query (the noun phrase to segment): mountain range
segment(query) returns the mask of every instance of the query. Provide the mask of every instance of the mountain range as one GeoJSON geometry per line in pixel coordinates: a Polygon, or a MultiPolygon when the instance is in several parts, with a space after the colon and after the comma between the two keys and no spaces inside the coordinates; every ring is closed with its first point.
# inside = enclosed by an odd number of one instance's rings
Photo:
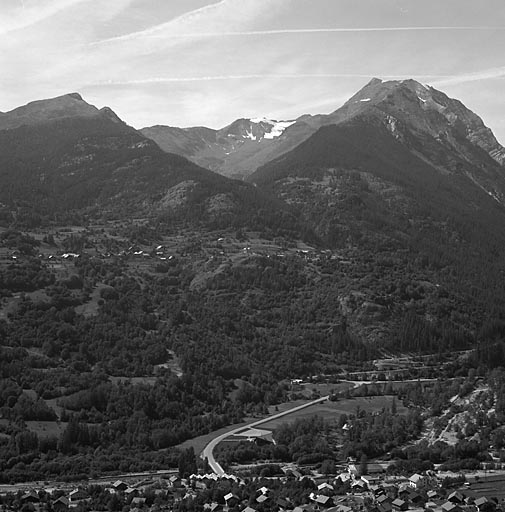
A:
{"type": "MultiPolygon", "coordinates": [[[[198,144],[185,147],[185,156],[224,174],[239,176],[290,205],[315,234],[321,244],[338,250],[346,266],[340,284],[331,284],[339,299],[339,313],[344,315],[348,326],[363,339],[374,340],[391,337],[391,332],[408,332],[405,338],[414,339],[421,328],[429,331],[437,323],[439,341],[442,337],[440,323],[443,318],[475,336],[484,319],[503,307],[505,239],[505,150],[478,116],[460,102],[435,89],[412,80],[388,81],[373,79],[337,110],[327,115],[304,115],[293,121],[282,123],[274,138],[264,136],[273,125],[242,119],[219,131],[199,131],[207,137],[198,144]],[[409,309],[424,320],[415,327],[401,327],[398,322],[409,309]]],[[[142,130],[162,147],[177,151],[171,129],[155,127],[142,130]]],[[[186,129],[182,133],[189,137],[195,129],[186,129]]]]}
{"type": "Polygon", "coordinates": [[[52,219],[64,219],[74,215],[84,218],[154,217],[158,215],[167,215],[185,220],[239,222],[242,215],[257,217],[272,208],[289,216],[288,209],[277,200],[262,193],[253,185],[226,178],[201,167],[178,155],[164,153],[157,144],[126,124],[109,107],[99,109],[85,102],[79,94],[73,93],[51,99],[37,101],[0,115],[0,200],[2,207],[0,214],[8,222],[25,220],[32,225],[52,219]]]}
{"type": "Polygon", "coordinates": [[[457,100],[414,80],[388,81],[373,79],[338,109],[329,114],[303,115],[295,120],[239,119],[223,129],[155,127],[134,130],[108,108],[96,109],[75,93],[48,100],[37,101],[0,115],[0,222],[4,225],[33,226],[136,218],[158,226],[186,225],[197,229],[220,228],[257,230],[267,237],[284,236],[291,240],[303,240],[321,249],[330,249],[340,263],[341,281],[318,275],[319,284],[329,278],[328,293],[338,293],[338,313],[361,339],[376,340],[401,330],[401,320],[410,309],[428,325],[443,318],[453,326],[474,334],[491,311],[505,306],[505,208],[505,150],[479,117],[457,100]]]}
{"type": "Polygon", "coordinates": [[[260,166],[293,149],[323,126],[340,124],[371,111],[381,111],[391,118],[391,131],[396,123],[412,124],[418,134],[427,133],[435,137],[444,137],[449,130],[452,134],[449,141],[457,151],[463,149],[456,141],[456,133],[486,151],[499,163],[505,163],[505,151],[479,117],[469,110],[460,102],[431,87],[423,85],[413,80],[391,81],[384,82],[380,79],[374,78],[340,108],[328,115],[303,115],[295,120],[279,121],[258,118],[248,119],[239,119],[219,130],[202,127],[186,128],[176,128],[168,126],[155,126],[144,128],[140,132],[157,142],[164,151],[180,154],[202,166],[228,176],[245,177],[251,174],[260,166]]]}

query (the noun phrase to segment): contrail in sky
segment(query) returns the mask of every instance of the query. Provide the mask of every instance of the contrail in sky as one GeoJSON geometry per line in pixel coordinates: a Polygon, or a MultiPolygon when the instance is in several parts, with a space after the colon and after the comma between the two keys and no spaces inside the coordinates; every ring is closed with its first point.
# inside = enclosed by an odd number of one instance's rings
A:
{"type": "MultiPolygon", "coordinates": [[[[257,74],[235,75],[224,75],[191,77],[151,77],[142,79],[122,80],[112,80],[98,81],[87,85],[87,87],[94,87],[120,85],[134,85],[163,83],[196,82],[232,80],[253,79],[282,79],[305,78],[370,78],[374,75],[368,74],[328,74],[322,73],[318,74],[314,74],[292,73],[294,74],[257,74]]],[[[433,75],[427,74],[425,75],[407,75],[411,78],[423,79],[430,78],[446,79],[454,77],[451,75],[433,75]]],[[[406,75],[380,75],[386,79],[403,79],[406,75]]]]}
{"type": "Polygon", "coordinates": [[[194,37],[198,36],[203,37],[238,36],[270,35],[285,34],[316,33],[351,32],[384,32],[407,31],[429,31],[452,30],[504,30],[505,27],[499,26],[410,26],[406,27],[363,27],[341,28],[311,28],[289,29],[276,29],[251,31],[209,32],[205,32],[182,34],[164,34],[156,35],[154,34],[150,37],[166,37],[170,38],[189,37],[194,37]]]}
{"type": "Polygon", "coordinates": [[[145,31],[137,32],[94,42],[90,45],[98,45],[112,42],[136,39],[141,37],[150,38],[178,39],[191,38],[208,38],[229,37],[252,36],[262,36],[290,34],[344,33],[375,32],[394,32],[417,31],[472,31],[505,30],[505,26],[418,26],[396,27],[382,27],[320,28],[278,29],[265,30],[243,31],[179,33],[162,32],[163,26],[149,28],[145,31]]]}
{"type": "Polygon", "coordinates": [[[218,75],[183,77],[150,77],[138,79],[114,80],[106,80],[90,83],[85,85],[87,88],[122,85],[137,85],[171,83],[202,82],[253,79],[285,79],[308,78],[359,78],[370,79],[374,76],[379,76],[384,79],[398,80],[409,78],[423,81],[433,79],[432,85],[445,85],[462,83],[487,79],[500,78],[505,78],[505,67],[478,71],[480,72],[456,75],[452,74],[410,74],[406,73],[399,75],[366,74],[324,73],[296,73],[274,74],[251,74],[229,75],[218,75]]]}
{"type": "Polygon", "coordinates": [[[499,67],[479,71],[474,73],[469,73],[457,75],[453,75],[445,77],[442,77],[434,82],[432,83],[437,86],[456,85],[462,83],[484,80],[489,79],[501,79],[505,78],[505,67],[499,67]]]}

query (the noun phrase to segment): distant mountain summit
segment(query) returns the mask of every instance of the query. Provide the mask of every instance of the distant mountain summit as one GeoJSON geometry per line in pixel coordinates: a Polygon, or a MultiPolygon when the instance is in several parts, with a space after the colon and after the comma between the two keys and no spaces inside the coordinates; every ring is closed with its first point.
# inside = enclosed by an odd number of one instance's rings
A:
{"type": "MultiPolygon", "coordinates": [[[[275,144],[275,140],[281,137],[285,130],[297,121],[280,121],[263,118],[242,118],[221,129],[217,130],[202,127],[180,128],[165,126],[154,126],[140,130],[145,136],[152,139],[165,151],[182,155],[200,165],[214,171],[228,176],[241,178],[249,174],[257,167],[256,160],[265,149],[275,144]]],[[[260,158],[261,163],[265,158],[260,158]]]]}
{"type": "Polygon", "coordinates": [[[67,118],[78,117],[95,117],[100,115],[101,111],[95,107],[85,102],[78,93],[72,93],[46,100],[34,101],[5,113],[0,113],[0,130],[13,129],[22,126],[30,126],[38,124],[67,118]]]}
{"type": "Polygon", "coordinates": [[[381,117],[397,136],[401,137],[402,126],[409,126],[410,131],[436,138],[474,163],[476,157],[474,149],[480,148],[501,165],[505,164],[505,150],[498,142],[489,128],[485,126],[481,119],[457,100],[450,98],[442,92],[413,80],[385,81],[374,78],[337,110],[329,114],[303,115],[295,120],[279,122],[261,118],[251,119],[239,119],[221,130],[214,130],[202,127],[180,129],[166,126],[157,126],[141,129],[142,133],[153,140],[165,151],[180,154],[204,167],[225,175],[244,178],[266,163],[290,151],[306,140],[323,126],[341,124],[361,116],[381,117]]]}
{"type": "MultiPolygon", "coordinates": [[[[419,163],[426,164],[440,175],[445,177],[452,176],[453,188],[469,181],[475,187],[505,206],[505,150],[478,116],[458,101],[433,88],[412,80],[384,81],[374,78],[337,110],[329,115],[301,116],[292,128],[303,122],[311,127],[311,134],[291,151],[282,154],[260,168],[249,178],[257,184],[275,181],[286,175],[298,175],[312,165],[349,166],[353,161],[356,169],[369,167],[364,160],[365,156],[375,159],[377,170],[391,155],[387,154],[385,148],[389,147],[396,155],[403,154],[402,161],[411,160],[411,169],[419,168],[419,163]],[[382,140],[382,145],[376,145],[378,140],[382,140]],[[336,137],[333,142],[327,137],[336,137]]],[[[388,166],[382,166],[389,178],[400,179],[408,170],[390,160],[388,166]]],[[[410,186],[415,177],[411,174],[410,186]]]]}
{"type": "MultiPolygon", "coordinates": [[[[13,221],[36,225],[49,220],[123,218],[133,215],[148,218],[161,217],[191,223],[231,223],[240,226],[254,223],[262,227],[272,219],[284,218],[288,226],[293,218],[281,201],[266,196],[252,185],[226,178],[201,167],[179,155],[162,151],[155,143],[124,122],[108,106],[100,109],[85,102],[79,94],[73,93],[50,99],[36,101],[0,115],[0,220],[8,224],[13,221]]],[[[230,139],[239,137],[240,129],[235,127],[235,136],[230,132],[230,139]]]]}
{"type": "Polygon", "coordinates": [[[327,245],[339,254],[335,268],[343,283],[337,292],[340,312],[345,315],[348,329],[360,337],[371,341],[397,339],[408,345],[418,327],[423,324],[424,340],[431,339],[433,351],[439,346],[435,339],[454,341],[478,329],[477,319],[490,307],[504,308],[501,298],[505,272],[505,171],[502,148],[480,118],[459,102],[432,88],[411,80],[384,82],[374,79],[330,116],[303,116],[289,130],[304,122],[309,136],[295,147],[260,167],[248,179],[259,188],[269,191],[298,210],[304,220],[327,245]],[[417,327],[405,320],[409,315],[418,319],[417,327]],[[444,331],[450,325],[451,335],[444,331]]]}
{"type": "Polygon", "coordinates": [[[481,118],[466,107],[458,100],[450,98],[441,91],[413,80],[389,81],[384,82],[379,79],[375,78],[346,102],[344,106],[329,116],[329,120],[334,122],[324,124],[336,124],[362,114],[374,108],[386,114],[391,116],[391,123],[398,121],[407,124],[418,132],[423,132],[441,140],[464,152],[462,145],[462,139],[476,145],[485,151],[500,164],[505,164],[505,149],[498,142],[489,128],[485,126],[481,118]]]}

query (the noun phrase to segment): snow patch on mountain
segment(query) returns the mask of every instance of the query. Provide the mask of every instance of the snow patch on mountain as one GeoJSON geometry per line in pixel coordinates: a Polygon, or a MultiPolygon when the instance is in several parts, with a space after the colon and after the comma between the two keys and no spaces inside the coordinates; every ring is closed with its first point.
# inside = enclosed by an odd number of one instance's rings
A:
{"type": "Polygon", "coordinates": [[[285,130],[287,128],[295,123],[296,121],[272,121],[268,124],[272,125],[271,131],[264,134],[264,139],[273,139],[280,136],[285,130]]]}
{"type": "Polygon", "coordinates": [[[252,131],[247,131],[245,137],[249,139],[254,141],[258,138],[254,135],[253,135],[252,131]]]}

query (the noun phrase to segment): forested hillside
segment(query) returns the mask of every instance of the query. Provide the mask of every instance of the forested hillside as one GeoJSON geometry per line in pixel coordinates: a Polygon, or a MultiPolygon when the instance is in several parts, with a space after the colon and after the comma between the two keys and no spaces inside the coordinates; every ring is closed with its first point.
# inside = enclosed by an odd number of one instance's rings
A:
{"type": "MultiPolygon", "coordinates": [[[[329,385],[342,378],[386,380],[379,361],[401,356],[410,362],[389,378],[466,378],[473,388],[495,368],[505,365],[505,211],[502,199],[505,190],[498,144],[468,111],[431,91],[425,92],[427,104],[437,98],[436,113],[427,110],[410,90],[417,84],[370,84],[380,89],[373,98],[354,98],[332,121],[295,148],[257,170],[248,183],[227,179],[173,154],[167,154],[107,110],[98,111],[74,96],[21,110],[0,134],[0,481],[59,477],[72,479],[96,473],[175,467],[180,459],[179,443],[244,419],[265,415],[269,406],[306,397],[291,381],[329,385]]],[[[339,454],[372,456],[396,448],[418,436],[428,405],[408,389],[396,393],[416,410],[406,418],[384,411],[378,419],[371,413],[356,415],[354,436],[339,454]],[[395,444],[380,432],[396,428],[401,434],[395,444]]],[[[286,462],[302,457],[289,431],[283,431],[286,462]]],[[[500,406],[501,374],[498,370],[493,398],[500,406]]],[[[320,456],[332,456],[323,443],[320,456]]],[[[446,407],[449,396],[445,395],[438,408],[446,407]]],[[[460,394],[460,381],[451,390],[460,394]]]]}

